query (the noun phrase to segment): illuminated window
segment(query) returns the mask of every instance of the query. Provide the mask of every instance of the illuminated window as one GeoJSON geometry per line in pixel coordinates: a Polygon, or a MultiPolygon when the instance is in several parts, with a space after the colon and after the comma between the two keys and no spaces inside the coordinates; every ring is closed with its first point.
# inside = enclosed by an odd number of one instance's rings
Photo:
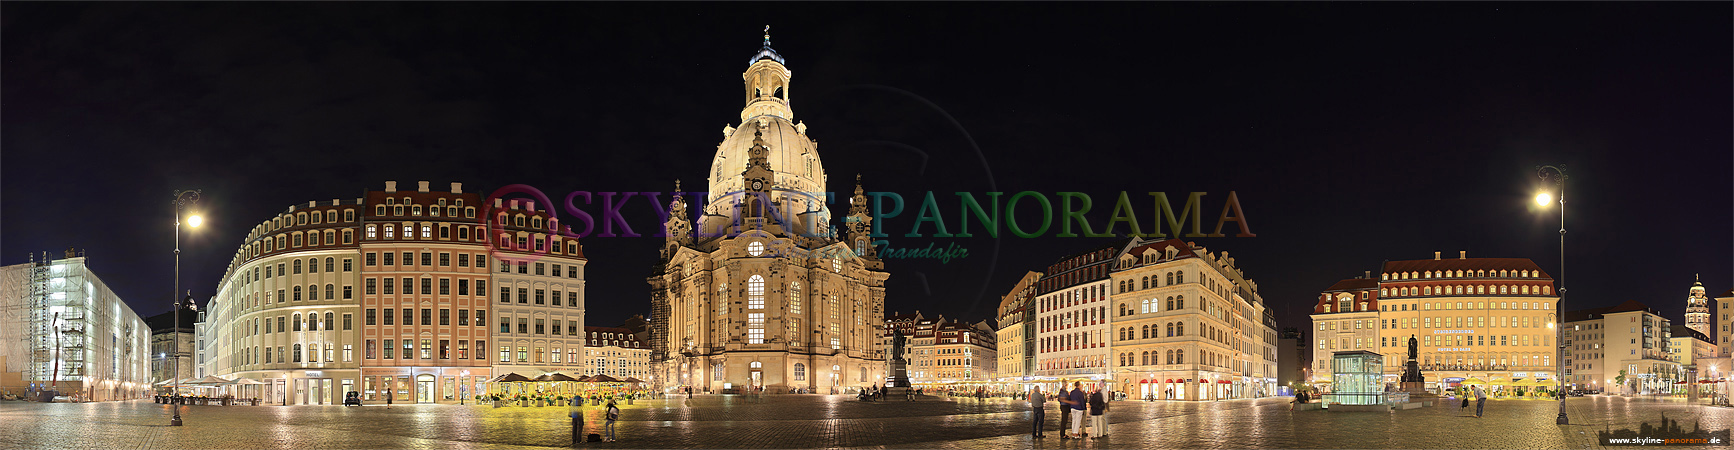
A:
{"type": "Polygon", "coordinates": [[[748,344],[762,344],[764,340],[764,313],[750,313],[748,316],[748,344]]]}
{"type": "Polygon", "coordinates": [[[747,290],[748,302],[747,309],[764,309],[764,278],[759,275],[754,275],[749,278],[747,290]]]}

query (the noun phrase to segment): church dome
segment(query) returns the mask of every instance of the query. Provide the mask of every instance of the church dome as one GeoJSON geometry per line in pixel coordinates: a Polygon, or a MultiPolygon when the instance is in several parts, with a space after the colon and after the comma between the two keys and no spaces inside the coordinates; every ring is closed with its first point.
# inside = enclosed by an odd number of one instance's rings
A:
{"type": "Polygon", "coordinates": [[[773,199],[786,214],[795,214],[798,222],[815,221],[811,226],[820,233],[827,230],[830,212],[825,200],[827,178],[814,141],[806,135],[807,125],[795,122],[789,100],[791,71],[783,65],[783,58],[770,48],[768,34],[763,47],[752,59],[749,67],[743,74],[745,100],[738,126],[724,126],[724,139],[718,145],[707,175],[709,188],[706,208],[707,222],[733,217],[733,197],[748,189],[743,173],[748,166],[749,152],[758,140],[768,149],[766,160],[773,174],[770,189],[773,199]]]}
{"type": "Polygon", "coordinates": [[[775,174],[774,190],[814,193],[822,198],[827,179],[814,142],[801,132],[804,127],[794,125],[781,118],[761,116],[757,119],[746,121],[719,144],[710,171],[708,201],[713,203],[729,193],[742,191],[745,187],[741,172],[747,167],[748,152],[757,136],[769,150],[766,158],[775,174]]]}

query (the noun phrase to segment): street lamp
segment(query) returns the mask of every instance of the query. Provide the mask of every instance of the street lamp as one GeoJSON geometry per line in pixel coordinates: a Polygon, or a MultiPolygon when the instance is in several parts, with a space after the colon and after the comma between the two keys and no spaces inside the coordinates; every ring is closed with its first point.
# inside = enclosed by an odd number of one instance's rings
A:
{"type": "MultiPolygon", "coordinates": [[[[1544,184],[1557,185],[1560,216],[1560,246],[1559,275],[1556,279],[1556,317],[1563,319],[1563,307],[1566,290],[1563,284],[1564,272],[1565,214],[1565,181],[1569,178],[1563,167],[1548,165],[1537,167],[1537,174],[1544,184]]],[[[1564,404],[1565,396],[1563,395],[1564,381],[1563,371],[1565,366],[1564,355],[1565,349],[1564,326],[1555,327],[1557,349],[1556,353],[1557,371],[1556,377],[1561,390],[1558,394],[1559,402],[1559,410],[1556,423],[1562,425],[1569,424],[1564,404]]],[[[1555,198],[1551,193],[1544,190],[1535,196],[1538,206],[1544,207],[1555,198]]]]}
{"type": "MultiPolygon", "coordinates": [[[[181,351],[179,347],[179,315],[182,305],[179,284],[179,264],[180,260],[179,237],[179,229],[181,222],[181,215],[183,208],[195,204],[200,198],[201,190],[175,190],[173,203],[175,219],[174,234],[174,253],[175,257],[174,280],[174,333],[171,338],[175,355],[171,372],[174,381],[174,391],[178,396],[179,390],[179,382],[178,363],[181,356],[181,351]]],[[[170,426],[183,426],[179,403],[174,403],[173,408],[173,415],[170,426]]],[[[202,224],[202,217],[195,212],[187,218],[188,225],[196,228],[202,224]]]]}

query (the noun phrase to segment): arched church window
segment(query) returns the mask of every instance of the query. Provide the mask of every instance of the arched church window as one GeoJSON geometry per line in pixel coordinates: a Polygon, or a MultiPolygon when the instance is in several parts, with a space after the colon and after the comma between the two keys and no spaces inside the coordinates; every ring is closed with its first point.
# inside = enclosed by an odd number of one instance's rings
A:
{"type": "Polygon", "coordinates": [[[749,278],[747,291],[748,299],[748,309],[764,309],[764,278],[760,275],[754,275],[749,278]]]}

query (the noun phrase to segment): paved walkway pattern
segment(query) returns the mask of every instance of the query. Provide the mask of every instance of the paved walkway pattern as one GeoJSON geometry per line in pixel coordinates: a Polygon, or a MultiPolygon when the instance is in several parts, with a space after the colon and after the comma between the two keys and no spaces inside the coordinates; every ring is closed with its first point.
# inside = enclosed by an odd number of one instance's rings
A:
{"type": "MultiPolygon", "coordinates": [[[[1450,405],[1384,413],[1290,412],[1285,398],[1204,403],[1123,401],[1112,404],[1109,437],[1080,441],[1059,439],[1057,414],[1050,402],[1046,440],[1029,437],[1029,412],[1026,403],[1004,400],[922,398],[919,402],[857,402],[852,396],[770,395],[757,399],[733,395],[641,401],[624,408],[618,443],[581,443],[586,448],[934,448],[958,449],[1047,448],[1597,448],[1596,430],[1637,429],[1643,421],[1658,425],[1662,416],[1711,430],[1734,427],[1734,409],[1685,405],[1681,401],[1594,396],[1568,400],[1573,426],[1555,426],[1557,402],[1527,400],[1489,401],[1485,419],[1450,405]]],[[[99,448],[103,449],[216,448],[475,448],[570,447],[570,421],[565,407],[492,407],[459,405],[188,407],[183,413],[186,427],[168,427],[169,407],[144,401],[77,404],[0,402],[0,448],[99,448]]],[[[584,407],[586,433],[602,433],[601,407],[584,407]]]]}

